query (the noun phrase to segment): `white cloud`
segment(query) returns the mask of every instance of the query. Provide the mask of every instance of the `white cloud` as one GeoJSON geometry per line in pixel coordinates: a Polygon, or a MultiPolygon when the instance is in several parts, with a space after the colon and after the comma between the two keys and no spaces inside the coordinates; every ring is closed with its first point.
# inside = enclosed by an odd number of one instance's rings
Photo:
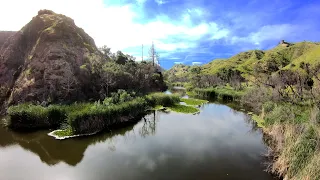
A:
{"type": "Polygon", "coordinates": [[[206,12],[202,9],[198,8],[194,8],[192,9],[187,9],[187,12],[190,14],[200,16],[204,15],[206,12]]]}
{"type": "MultiPolygon", "coordinates": [[[[57,0],[53,1],[45,0],[12,0],[8,1],[4,0],[0,0],[1,7],[0,8],[0,30],[19,30],[35,16],[40,9],[50,9],[57,13],[61,13],[70,17],[75,21],[76,25],[84,29],[95,41],[98,46],[106,45],[111,47],[112,51],[121,50],[132,48],[141,52],[140,48],[143,43],[147,48],[154,41],[158,49],[164,51],[174,51],[178,49],[186,49],[196,47],[198,41],[208,35],[212,35],[212,39],[217,39],[224,38],[228,34],[226,29],[219,28],[217,24],[213,23],[202,23],[195,26],[191,26],[190,21],[190,16],[184,16],[185,20],[178,23],[174,22],[166,16],[160,14],[155,21],[147,23],[140,23],[136,21],[141,17],[141,13],[139,8],[131,4],[120,6],[113,6],[105,4],[103,0],[94,0],[90,1],[78,0],[57,0]],[[176,41],[172,42],[172,37],[175,37],[176,41]]],[[[199,9],[189,10],[200,15],[204,12],[199,9]]],[[[136,0],[137,3],[143,4],[147,0],[136,0]]],[[[160,3],[165,3],[165,1],[156,0],[160,3]]],[[[129,53],[136,53],[136,51],[126,52],[129,53]]]]}
{"type": "Polygon", "coordinates": [[[192,65],[201,65],[203,63],[201,62],[192,62],[192,65]]]}
{"type": "Polygon", "coordinates": [[[174,62],[174,64],[183,64],[183,62],[174,62]]]}
{"type": "Polygon", "coordinates": [[[289,24],[279,24],[277,25],[269,25],[261,27],[257,32],[250,33],[248,36],[244,37],[240,37],[236,36],[231,38],[232,43],[244,42],[248,42],[257,45],[261,45],[264,41],[273,40],[279,40],[284,39],[289,36],[289,37],[293,37],[295,32],[297,29],[297,27],[293,25],[289,24]]]}
{"type": "Polygon", "coordinates": [[[168,1],[162,0],[155,0],[155,1],[158,5],[162,5],[168,3],[168,1]]]}

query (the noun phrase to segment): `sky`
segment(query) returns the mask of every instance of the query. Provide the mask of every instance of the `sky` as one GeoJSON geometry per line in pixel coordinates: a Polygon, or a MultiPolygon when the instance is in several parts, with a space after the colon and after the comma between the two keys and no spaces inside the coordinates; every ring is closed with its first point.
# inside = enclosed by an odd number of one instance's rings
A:
{"type": "Polygon", "coordinates": [[[137,60],[141,60],[142,54],[142,43],[144,47],[144,59],[148,59],[148,51],[153,41],[155,45],[161,66],[167,69],[176,64],[204,64],[218,58],[227,58],[245,50],[260,49],[265,50],[274,47],[283,39],[289,42],[310,41],[320,41],[320,0],[230,0],[226,1],[216,0],[53,0],[0,0],[0,30],[19,30],[35,16],[40,9],[50,9],[57,13],[65,14],[75,20],[76,25],[84,29],[94,40],[98,47],[105,45],[111,48],[113,52],[120,50],[128,54],[135,56],[137,60]]]}

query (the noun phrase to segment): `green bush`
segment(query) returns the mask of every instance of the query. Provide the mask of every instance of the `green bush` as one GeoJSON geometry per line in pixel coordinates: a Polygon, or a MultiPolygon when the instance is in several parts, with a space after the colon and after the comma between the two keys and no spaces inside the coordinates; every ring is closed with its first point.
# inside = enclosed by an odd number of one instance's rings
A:
{"type": "Polygon", "coordinates": [[[246,93],[243,91],[237,91],[229,87],[217,87],[215,88],[208,88],[204,89],[198,88],[194,89],[196,96],[201,98],[214,99],[219,98],[217,99],[228,100],[240,100],[240,98],[246,93]]]}
{"type": "Polygon", "coordinates": [[[284,123],[285,122],[298,124],[303,123],[308,121],[310,116],[310,109],[308,109],[308,107],[299,106],[297,105],[293,105],[288,103],[284,103],[282,104],[274,104],[273,109],[267,113],[265,118],[266,124],[271,125],[275,123],[276,122],[280,123],[284,123]]]}
{"type": "Polygon", "coordinates": [[[274,110],[275,106],[275,103],[274,103],[270,101],[269,101],[265,103],[264,102],[263,106],[265,113],[268,113],[274,110]]]}

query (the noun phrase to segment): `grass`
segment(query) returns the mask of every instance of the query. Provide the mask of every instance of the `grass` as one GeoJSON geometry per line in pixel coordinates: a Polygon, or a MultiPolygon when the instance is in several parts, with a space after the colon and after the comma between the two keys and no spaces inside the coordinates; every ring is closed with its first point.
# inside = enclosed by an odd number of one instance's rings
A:
{"type": "Polygon", "coordinates": [[[320,127],[317,123],[319,116],[319,109],[315,107],[295,105],[288,103],[277,103],[267,102],[263,104],[263,110],[261,116],[253,115],[252,119],[257,122],[257,125],[263,129],[273,140],[273,145],[272,145],[275,157],[274,161],[272,165],[271,171],[278,174],[286,179],[292,179],[296,180],[301,179],[308,179],[316,180],[320,178],[320,171],[317,169],[320,162],[320,150],[318,146],[320,138],[320,127]]]}
{"type": "Polygon", "coordinates": [[[152,107],[152,110],[160,110],[164,109],[164,106],[160,105],[156,105],[153,109],[152,107]]]}
{"type": "Polygon", "coordinates": [[[68,128],[69,129],[58,130],[54,131],[53,134],[54,135],[60,137],[65,137],[74,135],[72,131],[72,129],[68,128]]]}
{"type": "Polygon", "coordinates": [[[254,120],[257,124],[257,126],[261,128],[265,128],[265,122],[260,116],[253,114],[252,116],[252,120],[254,120]]]}
{"type": "Polygon", "coordinates": [[[127,100],[122,100],[115,104],[97,102],[93,103],[76,103],[69,105],[52,105],[45,107],[39,105],[23,104],[9,107],[8,112],[9,119],[8,126],[14,129],[25,130],[36,129],[61,128],[62,125],[69,127],[69,129],[55,132],[59,136],[69,135],[88,134],[99,131],[111,125],[128,121],[145,113],[147,109],[153,108],[157,109],[163,107],[175,107],[180,101],[180,97],[174,95],[170,95],[162,93],[153,93],[146,96],[140,97],[130,98],[127,100]]]}
{"type": "Polygon", "coordinates": [[[184,102],[188,105],[195,105],[193,106],[201,105],[205,103],[207,103],[210,101],[198,99],[190,98],[186,99],[188,98],[183,98],[182,97],[181,102],[184,102]]]}
{"type": "Polygon", "coordinates": [[[150,105],[154,106],[159,105],[166,106],[170,106],[172,105],[180,102],[180,97],[177,95],[170,95],[162,93],[153,93],[146,96],[146,99],[150,105]]]}
{"type": "Polygon", "coordinates": [[[66,117],[66,111],[65,106],[62,106],[52,105],[48,107],[43,107],[39,105],[25,104],[19,104],[21,105],[13,106],[9,107],[8,110],[9,120],[8,125],[10,128],[17,129],[30,129],[47,128],[59,126],[64,120],[66,117]]]}
{"type": "Polygon", "coordinates": [[[199,112],[199,109],[196,108],[192,106],[180,105],[181,104],[177,104],[173,105],[167,108],[171,111],[173,111],[181,113],[195,113],[199,112]]]}

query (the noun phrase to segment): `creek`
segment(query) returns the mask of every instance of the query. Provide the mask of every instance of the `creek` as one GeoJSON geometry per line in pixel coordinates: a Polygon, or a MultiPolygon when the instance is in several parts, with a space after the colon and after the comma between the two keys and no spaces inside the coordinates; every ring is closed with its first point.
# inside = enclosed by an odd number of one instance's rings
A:
{"type": "Polygon", "coordinates": [[[264,164],[265,159],[262,155],[267,151],[261,132],[255,125],[247,114],[233,109],[225,105],[213,103],[209,103],[200,107],[200,113],[196,115],[157,111],[152,112],[139,121],[117,130],[110,130],[91,136],[74,138],[63,140],[56,140],[46,134],[50,131],[40,131],[29,133],[18,133],[0,127],[0,179],[7,180],[57,180],[102,180],[106,179],[115,180],[129,179],[133,180],[166,179],[191,180],[196,179],[209,180],[270,180],[274,178],[264,171],[264,164]]]}

